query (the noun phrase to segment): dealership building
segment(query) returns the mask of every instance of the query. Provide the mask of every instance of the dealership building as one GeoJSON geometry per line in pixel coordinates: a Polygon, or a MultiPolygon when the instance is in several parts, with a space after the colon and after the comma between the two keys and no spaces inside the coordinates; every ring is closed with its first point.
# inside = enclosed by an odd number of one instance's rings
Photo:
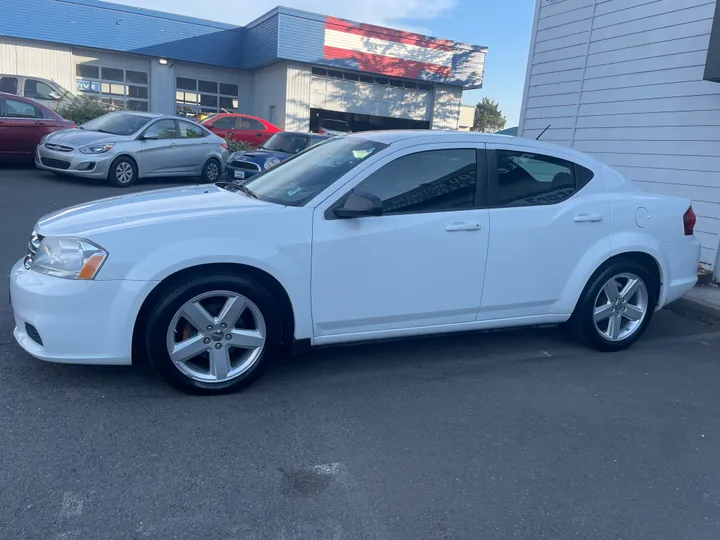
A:
{"type": "Polygon", "coordinates": [[[720,233],[720,2],[713,0],[537,0],[519,129],[520,136],[534,138],[547,128],[541,139],[587,152],[614,168],[648,191],[691,199],[698,218],[695,233],[702,243],[701,262],[720,276],[720,265],[716,265],[720,233]]]}
{"type": "Polygon", "coordinates": [[[29,0],[5,3],[0,20],[0,73],[49,78],[74,93],[94,96],[131,109],[181,115],[227,111],[257,115],[287,130],[308,131],[321,118],[347,119],[355,130],[398,128],[458,129],[462,90],[481,88],[487,48],[281,7],[276,8],[243,27],[92,0],[29,0]]]}

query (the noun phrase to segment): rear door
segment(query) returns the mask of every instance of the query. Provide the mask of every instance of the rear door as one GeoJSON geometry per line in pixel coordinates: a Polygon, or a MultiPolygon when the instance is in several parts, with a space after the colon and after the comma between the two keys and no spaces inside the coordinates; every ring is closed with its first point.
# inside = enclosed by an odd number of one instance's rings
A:
{"type": "Polygon", "coordinates": [[[3,116],[0,120],[4,133],[8,135],[0,144],[4,157],[29,158],[33,156],[36,148],[44,134],[46,120],[40,108],[24,101],[8,98],[0,101],[2,104],[3,116]]]}
{"type": "Polygon", "coordinates": [[[249,142],[255,146],[259,146],[267,140],[274,133],[267,129],[266,126],[257,120],[250,118],[242,117],[238,117],[239,123],[239,129],[233,133],[232,139],[249,142]]]}
{"type": "Polygon", "coordinates": [[[575,299],[568,300],[564,293],[586,279],[610,252],[610,207],[602,174],[595,177],[592,171],[575,163],[560,151],[539,150],[521,144],[490,144],[488,148],[489,195],[491,237],[487,263],[486,283],[478,320],[569,314],[573,311],[575,299]]]}

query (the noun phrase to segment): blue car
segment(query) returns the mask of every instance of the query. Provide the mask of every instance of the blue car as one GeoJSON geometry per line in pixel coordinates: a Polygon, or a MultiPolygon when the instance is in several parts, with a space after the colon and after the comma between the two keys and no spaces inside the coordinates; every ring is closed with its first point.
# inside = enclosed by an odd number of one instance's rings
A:
{"type": "Polygon", "coordinates": [[[273,135],[256,150],[248,150],[236,152],[229,156],[226,168],[226,175],[234,180],[246,179],[274,166],[305,149],[332,137],[325,135],[304,133],[300,132],[281,132],[273,135]]]}

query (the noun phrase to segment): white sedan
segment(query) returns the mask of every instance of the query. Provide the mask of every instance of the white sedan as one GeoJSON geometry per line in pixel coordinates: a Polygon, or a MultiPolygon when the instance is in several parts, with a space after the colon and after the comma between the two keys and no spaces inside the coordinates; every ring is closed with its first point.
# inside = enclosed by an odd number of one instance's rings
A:
{"type": "Polygon", "coordinates": [[[186,392],[213,393],[235,390],[257,378],[275,352],[294,352],[310,346],[418,335],[567,322],[584,342],[605,352],[625,349],[641,336],[656,310],[686,293],[695,284],[701,246],[692,234],[696,219],[689,200],[643,193],[614,170],[579,152],[536,141],[474,133],[403,131],[357,134],[328,140],[245,182],[164,189],[92,202],[50,214],[37,222],[26,257],[15,265],[10,276],[16,340],[31,355],[50,362],[129,365],[134,355],[145,355],[168,381],[186,392]]]}

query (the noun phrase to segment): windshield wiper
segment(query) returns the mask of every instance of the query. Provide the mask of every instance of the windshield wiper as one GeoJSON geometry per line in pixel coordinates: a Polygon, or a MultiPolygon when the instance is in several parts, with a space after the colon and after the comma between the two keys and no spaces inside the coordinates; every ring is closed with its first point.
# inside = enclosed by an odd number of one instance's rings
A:
{"type": "Polygon", "coordinates": [[[235,187],[246,195],[251,198],[257,199],[258,198],[256,194],[246,186],[244,184],[238,183],[234,183],[233,181],[233,186],[235,187]]]}

